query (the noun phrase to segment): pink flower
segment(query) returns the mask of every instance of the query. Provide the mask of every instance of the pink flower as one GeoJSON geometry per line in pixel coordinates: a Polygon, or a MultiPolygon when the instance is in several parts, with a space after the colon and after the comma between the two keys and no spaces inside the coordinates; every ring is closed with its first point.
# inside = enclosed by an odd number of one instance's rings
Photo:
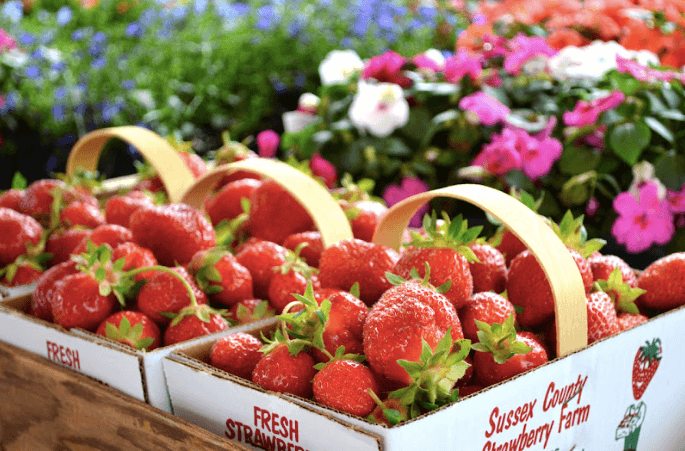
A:
{"type": "Polygon", "coordinates": [[[257,135],[256,140],[258,152],[259,156],[265,158],[271,158],[275,157],[277,151],[280,143],[280,137],[275,131],[271,130],[264,130],[257,135]]]}
{"type": "Polygon", "coordinates": [[[611,229],[612,234],[619,244],[625,245],[627,251],[631,253],[639,253],[646,250],[654,243],[662,245],[668,243],[675,233],[674,220],[674,215],[669,209],[668,202],[660,200],[658,194],[658,186],[654,183],[647,183],[640,189],[639,200],[628,192],[621,193],[613,200],[613,208],[619,215],[611,229]]]}
{"type": "Polygon", "coordinates": [[[11,50],[17,47],[17,43],[15,39],[4,30],[5,29],[0,28],[0,53],[3,53],[9,50],[11,50]]]}
{"type": "Polygon", "coordinates": [[[499,122],[504,120],[510,111],[508,107],[481,91],[462,98],[459,102],[459,108],[475,113],[478,117],[480,122],[488,126],[492,126],[499,122]]]}
{"type": "Polygon", "coordinates": [[[502,135],[497,136],[495,140],[489,144],[485,145],[481,151],[472,162],[470,166],[481,166],[492,174],[497,176],[504,175],[514,169],[520,169],[522,164],[521,155],[516,147],[517,143],[516,137],[510,133],[502,133],[502,135]]]}
{"type": "Polygon", "coordinates": [[[367,62],[362,75],[363,79],[373,78],[380,82],[385,82],[397,84],[406,89],[412,85],[412,80],[400,72],[406,62],[404,57],[393,51],[389,50],[379,56],[373,57],[367,62]]]}
{"type": "Polygon", "coordinates": [[[334,187],[338,179],[336,167],[332,163],[325,159],[317,152],[312,157],[309,165],[313,175],[321,178],[329,189],[334,187]]]}
{"type": "Polygon", "coordinates": [[[668,70],[664,71],[658,70],[641,64],[635,60],[624,58],[616,54],[617,71],[623,73],[628,73],[638,80],[646,82],[653,82],[658,80],[668,82],[679,76],[678,72],[668,70]]]}
{"type": "MultiPolygon", "coordinates": [[[[425,192],[429,190],[429,186],[417,177],[404,177],[402,180],[400,185],[393,184],[386,187],[382,196],[384,200],[389,207],[411,196],[425,192]]],[[[422,223],[422,219],[424,215],[428,210],[428,205],[424,204],[410,220],[409,227],[420,227],[422,223]]]]}
{"type": "Polygon", "coordinates": [[[667,190],[667,200],[670,211],[674,213],[685,213],[685,186],[684,184],[680,191],[667,190]]]}
{"type": "Polygon", "coordinates": [[[563,116],[564,123],[569,126],[573,126],[580,127],[596,123],[601,113],[614,108],[621,104],[625,98],[625,94],[619,90],[615,90],[608,96],[590,101],[590,102],[579,100],[575,106],[573,111],[565,112],[563,116]]]}
{"type": "Polygon", "coordinates": [[[456,55],[446,59],[444,73],[445,80],[452,83],[458,83],[464,76],[469,75],[473,81],[479,79],[483,72],[480,60],[477,56],[470,54],[467,50],[461,49],[456,55]]]}
{"type": "Polygon", "coordinates": [[[589,217],[594,217],[597,212],[599,209],[600,205],[598,201],[595,197],[590,197],[587,202],[585,210],[585,214],[589,217]]]}
{"type": "Polygon", "coordinates": [[[518,34],[510,43],[512,46],[512,52],[507,55],[504,62],[504,69],[511,74],[519,74],[524,64],[536,58],[541,58],[546,64],[546,60],[555,55],[558,51],[547,44],[546,39],[539,37],[527,37],[522,34],[518,34]]]}
{"type": "Polygon", "coordinates": [[[503,36],[491,35],[487,35],[483,36],[483,47],[482,54],[485,59],[488,60],[500,57],[505,57],[509,52],[507,45],[507,40],[503,36]]]}
{"type": "Polygon", "coordinates": [[[435,49],[430,49],[425,52],[415,56],[412,61],[416,65],[418,69],[423,69],[428,70],[434,72],[438,72],[444,69],[445,62],[445,58],[439,50],[435,49]]]}

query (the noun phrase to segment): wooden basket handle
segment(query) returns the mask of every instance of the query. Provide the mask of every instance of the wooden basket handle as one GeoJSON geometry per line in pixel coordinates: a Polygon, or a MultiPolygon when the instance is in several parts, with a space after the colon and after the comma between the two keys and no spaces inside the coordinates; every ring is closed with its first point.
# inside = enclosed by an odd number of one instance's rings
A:
{"type": "Polygon", "coordinates": [[[513,197],[501,191],[481,185],[471,184],[460,184],[415,195],[392,206],[381,220],[374,235],[373,242],[398,250],[401,245],[402,234],[411,219],[421,206],[436,197],[450,197],[473,204],[498,219],[526,245],[535,256],[540,264],[550,283],[555,305],[557,336],[557,356],[562,357],[587,346],[587,319],[586,300],[583,282],[575,262],[565,246],[538,214],[534,212],[513,197]]]}
{"type": "Polygon", "coordinates": [[[182,195],[194,181],[194,177],[176,151],[166,140],[155,133],[145,128],[137,126],[121,126],[96,130],[88,133],[78,140],[72,149],[67,160],[66,173],[71,176],[79,167],[91,171],[97,170],[99,158],[104,145],[112,138],[118,138],[134,146],[156,170],[167,192],[170,202],[175,203],[180,202],[182,195]]]}
{"type": "Polygon", "coordinates": [[[208,172],[196,180],[182,195],[181,202],[202,210],[204,198],[225,174],[239,170],[247,170],[264,176],[274,180],[294,196],[309,213],[322,236],[323,246],[327,247],[342,240],[353,238],[350,224],[341,207],[328,190],[311,177],[285,163],[275,160],[260,158],[254,158],[221,165],[208,172]]]}

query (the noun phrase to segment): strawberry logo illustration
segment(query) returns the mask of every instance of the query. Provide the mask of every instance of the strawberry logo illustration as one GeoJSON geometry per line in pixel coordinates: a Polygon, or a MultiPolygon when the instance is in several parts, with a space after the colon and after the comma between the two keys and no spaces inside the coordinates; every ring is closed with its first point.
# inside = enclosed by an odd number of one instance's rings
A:
{"type": "Polygon", "coordinates": [[[662,353],[661,342],[659,338],[655,338],[650,342],[646,340],[646,345],[639,348],[636,354],[633,365],[632,374],[632,389],[635,400],[639,400],[642,396],[660,364],[662,353]]]}

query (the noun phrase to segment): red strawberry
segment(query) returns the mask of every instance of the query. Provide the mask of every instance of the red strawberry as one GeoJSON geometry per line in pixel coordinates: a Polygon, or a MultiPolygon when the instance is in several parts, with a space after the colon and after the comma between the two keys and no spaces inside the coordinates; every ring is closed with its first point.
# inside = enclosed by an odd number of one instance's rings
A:
{"type": "Polygon", "coordinates": [[[410,418],[407,405],[402,403],[401,399],[390,397],[382,401],[380,399],[376,400],[377,405],[369,415],[367,419],[373,423],[382,424],[391,427],[410,418]]]}
{"type": "Polygon", "coordinates": [[[313,384],[313,394],[315,401],[326,406],[351,414],[364,417],[374,410],[376,403],[368,391],[378,393],[379,389],[373,373],[368,367],[354,360],[342,359],[332,361],[322,366],[314,377],[313,384]]]}
{"type": "Polygon", "coordinates": [[[678,252],[659,259],[651,264],[642,272],[638,278],[638,287],[647,291],[639,297],[637,301],[638,306],[659,311],[666,311],[681,306],[685,304],[685,252],[678,252]]]}
{"type": "Polygon", "coordinates": [[[92,229],[107,223],[104,216],[98,207],[86,202],[80,201],[75,201],[64,207],[59,214],[60,222],[63,225],[67,227],[81,226],[92,229]]]}
{"type": "MultiPolygon", "coordinates": [[[[116,261],[123,258],[125,260],[121,271],[129,271],[135,269],[154,266],[158,264],[158,263],[152,252],[148,249],[139,246],[132,242],[127,242],[117,245],[112,252],[112,261],[116,261]]],[[[149,271],[151,272],[142,272],[135,275],[135,280],[139,281],[153,276],[155,272],[149,271]]]]}
{"type": "Polygon", "coordinates": [[[513,316],[503,324],[496,324],[491,327],[484,325],[479,332],[479,338],[480,342],[471,346],[477,351],[474,355],[474,369],[477,380],[485,386],[493,385],[508,379],[516,375],[540,366],[548,361],[548,354],[542,341],[534,333],[525,331],[516,332],[513,323],[513,316]]]}
{"type": "MultiPolygon", "coordinates": [[[[330,288],[323,288],[315,291],[315,298],[318,304],[322,303],[325,298],[332,302],[328,320],[323,331],[323,342],[326,349],[332,356],[340,346],[344,346],[347,353],[356,354],[363,354],[364,350],[363,343],[363,328],[370,309],[359,299],[352,294],[342,290],[330,288]]],[[[312,353],[318,362],[329,360],[319,349],[313,349],[312,353]]]]}
{"type": "Polygon", "coordinates": [[[288,304],[296,300],[292,294],[304,294],[307,287],[308,283],[312,284],[314,290],[321,289],[316,269],[309,266],[299,257],[300,248],[295,251],[288,251],[286,254],[286,260],[281,266],[274,269],[274,273],[270,280],[268,296],[270,305],[280,314],[288,304]]]}
{"type": "Polygon", "coordinates": [[[527,246],[512,232],[508,230],[504,230],[502,235],[501,242],[495,248],[502,253],[505,258],[507,266],[510,266],[514,258],[520,253],[527,249],[527,246]]]}
{"type": "Polygon", "coordinates": [[[489,291],[493,291],[497,293],[502,293],[506,287],[507,269],[506,260],[499,250],[487,244],[471,244],[470,248],[481,263],[474,261],[469,263],[470,270],[473,281],[473,293],[489,291]]]}
{"type": "Polygon", "coordinates": [[[615,268],[619,268],[623,282],[626,283],[633,288],[637,287],[637,278],[635,273],[625,261],[619,257],[614,255],[598,255],[587,258],[593,274],[594,281],[601,280],[607,280],[615,268]]]}
{"type": "Polygon", "coordinates": [[[31,216],[42,224],[47,226],[50,221],[50,217],[52,209],[52,204],[54,199],[53,195],[54,191],[58,188],[62,190],[66,189],[66,185],[63,181],[55,179],[42,179],[31,183],[25,190],[19,206],[22,213],[31,216]]]}
{"type": "Polygon", "coordinates": [[[19,257],[17,260],[4,268],[0,269],[0,273],[4,276],[0,279],[0,283],[12,287],[30,284],[37,281],[45,270],[36,262],[29,258],[19,257]]]}
{"type": "Polygon", "coordinates": [[[260,351],[263,342],[248,333],[239,332],[225,336],[220,337],[212,346],[210,351],[209,360],[210,365],[237,376],[246,379],[251,380],[253,370],[256,365],[263,355],[260,351]]]}
{"type": "Polygon", "coordinates": [[[465,338],[474,342],[478,341],[478,328],[475,321],[479,321],[491,325],[495,323],[503,324],[508,317],[513,316],[515,324],[516,315],[513,305],[507,299],[500,295],[492,292],[480,292],[474,294],[466,305],[459,313],[460,320],[465,338]]]}
{"type": "Polygon", "coordinates": [[[20,256],[25,254],[39,245],[43,232],[43,228],[34,218],[7,208],[0,208],[0,267],[4,266],[13,262],[20,256]]]}
{"type": "Polygon", "coordinates": [[[171,322],[164,333],[164,346],[167,346],[228,329],[229,325],[219,311],[213,309],[205,304],[199,305],[195,304],[182,309],[171,322]]]}
{"type": "Polygon", "coordinates": [[[204,209],[210,218],[211,222],[215,226],[223,220],[231,221],[243,213],[243,199],[250,201],[255,190],[261,185],[261,181],[253,179],[242,179],[223,186],[220,190],[213,194],[209,194],[204,200],[204,209]]]}
{"type": "Polygon", "coordinates": [[[618,320],[619,326],[621,331],[626,330],[649,321],[648,317],[642,314],[632,314],[627,312],[623,312],[618,315],[618,320]]]}
{"type": "Polygon", "coordinates": [[[134,242],[151,250],[161,265],[172,266],[176,264],[184,265],[188,263],[198,250],[213,248],[216,244],[216,236],[211,224],[201,212],[185,204],[171,204],[157,207],[139,209],[131,216],[130,227],[134,242]]]}
{"type": "Polygon", "coordinates": [[[300,255],[306,262],[310,266],[317,269],[319,266],[321,255],[324,249],[321,233],[317,231],[306,231],[289,235],[284,241],[282,246],[293,251],[302,243],[307,243],[306,247],[301,248],[300,255]]]}
{"type": "MultiPolygon", "coordinates": [[[[185,307],[191,305],[191,297],[185,285],[174,275],[157,270],[146,282],[139,292],[137,298],[137,308],[148,316],[159,325],[167,325],[171,320],[160,313],[176,314],[185,307]]],[[[198,304],[206,304],[208,300],[206,295],[197,285],[184,267],[175,267],[170,269],[182,277],[190,286],[198,304]]]]}
{"type": "Polygon", "coordinates": [[[639,400],[642,396],[653,377],[659,366],[661,361],[662,353],[661,341],[656,337],[652,342],[647,341],[645,346],[641,346],[636,353],[634,360],[632,372],[632,389],[635,400],[639,400]]]}
{"type": "Polygon", "coordinates": [[[45,251],[53,256],[49,261],[49,265],[53,266],[69,260],[70,256],[80,244],[82,241],[87,243],[86,239],[92,235],[92,230],[83,228],[69,228],[71,229],[61,230],[59,229],[51,233],[46,243],[45,251]]]}
{"type": "Polygon", "coordinates": [[[352,203],[340,202],[347,217],[350,222],[354,238],[360,239],[366,241],[371,242],[377,226],[383,216],[387,212],[388,207],[380,202],[368,200],[360,200],[352,203]]]}
{"type": "Polygon", "coordinates": [[[314,366],[315,362],[311,355],[302,351],[293,355],[286,344],[280,343],[270,352],[264,354],[255,367],[252,374],[252,381],[268,390],[280,393],[289,393],[307,399],[312,398],[312,381],[316,373],[314,366]]]}
{"type": "Polygon", "coordinates": [[[250,219],[250,234],[255,237],[281,244],[288,235],[313,229],[313,221],[306,209],[284,188],[273,180],[265,180],[253,193],[251,200],[250,219]]]}
{"type": "Polygon", "coordinates": [[[416,281],[408,281],[387,290],[373,307],[368,315],[364,326],[363,337],[364,351],[370,365],[375,372],[391,380],[408,385],[412,382],[409,373],[399,364],[397,360],[418,361],[422,351],[422,342],[425,341],[434,350],[449,329],[453,341],[463,338],[460,322],[454,307],[446,297],[432,289],[416,281]]]}
{"type": "Polygon", "coordinates": [[[55,284],[51,306],[54,323],[68,329],[75,328],[80,328],[92,331],[96,330],[100,323],[110,316],[118,304],[117,298],[112,293],[105,295],[100,294],[99,283],[91,275],[84,272],[65,276],[55,284]]]}
{"type": "Polygon", "coordinates": [[[104,320],[99,326],[96,333],[100,335],[131,347],[138,350],[152,351],[161,345],[161,335],[160,330],[156,323],[143,313],[126,310],[115,313],[104,320]]]}
{"type": "Polygon", "coordinates": [[[56,283],[65,276],[78,273],[77,264],[75,261],[68,260],[45,271],[38,280],[32,294],[31,302],[28,313],[41,319],[52,322],[53,321],[52,312],[52,301],[56,283]]]}
{"type": "Polygon", "coordinates": [[[10,189],[0,194],[0,207],[4,208],[8,208],[16,211],[20,211],[20,204],[24,194],[24,190],[20,189],[10,189]]]}
{"type": "Polygon", "coordinates": [[[116,224],[128,228],[130,224],[130,219],[134,212],[140,208],[148,208],[156,206],[154,202],[149,196],[139,191],[133,191],[123,195],[116,195],[107,200],[104,209],[104,213],[107,223],[112,224],[116,224]]]}
{"type": "Polygon", "coordinates": [[[601,339],[618,333],[620,329],[613,300],[607,293],[600,291],[591,293],[587,297],[588,342],[589,344],[601,339]]]}
{"type": "Polygon", "coordinates": [[[248,240],[242,248],[237,252],[236,257],[237,261],[243,266],[248,269],[252,277],[253,283],[254,296],[261,299],[267,299],[270,282],[275,272],[275,268],[280,267],[285,261],[285,257],[287,253],[287,249],[273,242],[257,240],[248,240]]]}
{"type": "Polygon", "coordinates": [[[253,299],[246,299],[240,301],[229,308],[225,317],[229,320],[235,321],[238,324],[246,324],[275,316],[276,312],[269,304],[267,300],[253,299]]]}
{"type": "MultiPolygon", "coordinates": [[[[258,155],[240,142],[230,141],[230,138],[227,134],[223,136],[224,144],[215,154],[215,163],[218,165],[240,161],[253,158],[259,158],[258,155]]],[[[217,185],[220,187],[232,182],[246,178],[260,180],[261,176],[255,173],[249,171],[239,170],[224,175],[217,185]]]]}
{"type": "Polygon", "coordinates": [[[319,268],[319,278],[322,287],[341,289],[348,292],[355,283],[359,283],[360,294],[359,298],[369,306],[374,304],[392,285],[385,277],[386,271],[392,271],[400,255],[392,249],[385,246],[368,242],[354,238],[350,240],[342,240],[326,248],[321,256],[319,268]]]}
{"type": "Polygon", "coordinates": [[[72,254],[79,254],[86,252],[89,241],[98,246],[105,244],[109,245],[111,248],[115,248],[119,245],[128,242],[133,241],[133,236],[130,230],[121,226],[113,224],[107,224],[96,227],[91,234],[84,239],[73,249],[72,254]]]}
{"type": "Polygon", "coordinates": [[[242,300],[253,298],[253,280],[249,270],[240,264],[235,256],[224,250],[215,248],[207,250],[200,250],[194,255],[189,264],[189,272],[195,279],[199,287],[209,295],[210,299],[225,306],[230,306],[242,300]]]}

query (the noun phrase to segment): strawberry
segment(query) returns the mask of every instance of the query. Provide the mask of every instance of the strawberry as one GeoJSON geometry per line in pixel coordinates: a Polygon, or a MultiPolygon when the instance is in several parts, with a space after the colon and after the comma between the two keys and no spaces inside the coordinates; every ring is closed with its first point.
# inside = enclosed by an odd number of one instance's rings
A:
{"type": "Polygon", "coordinates": [[[222,315],[223,312],[216,310],[205,304],[198,305],[193,298],[190,305],[181,309],[174,317],[164,333],[164,346],[167,346],[228,329],[229,325],[222,315]]]}
{"type": "Polygon", "coordinates": [[[639,288],[647,291],[639,297],[637,301],[638,306],[659,311],[666,311],[681,306],[685,304],[685,252],[677,252],[661,258],[650,264],[640,275],[637,282],[639,288]]]}
{"type": "Polygon", "coordinates": [[[86,251],[88,246],[87,244],[89,241],[98,246],[104,244],[108,244],[112,249],[123,243],[133,241],[133,235],[130,229],[114,224],[105,224],[95,228],[90,235],[80,241],[73,250],[71,254],[80,254],[86,251]]]}
{"type": "Polygon", "coordinates": [[[479,342],[471,346],[476,352],[473,357],[475,375],[478,382],[486,386],[493,385],[548,362],[548,354],[542,341],[534,333],[525,331],[517,332],[514,326],[514,319],[511,315],[504,323],[494,323],[490,325],[481,322],[477,323],[479,330],[478,334],[479,342]]]}
{"type": "Polygon", "coordinates": [[[603,280],[607,280],[615,268],[619,268],[622,277],[622,281],[633,288],[637,287],[637,277],[632,269],[624,260],[617,256],[613,255],[603,255],[599,254],[588,258],[589,263],[593,274],[594,281],[603,280]]]}
{"type": "Polygon", "coordinates": [[[248,333],[240,332],[232,334],[221,337],[215,341],[210,350],[209,361],[210,365],[234,375],[246,379],[251,380],[253,370],[262,356],[260,350],[263,342],[248,333]]]}
{"type": "Polygon", "coordinates": [[[492,291],[496,293],[500,293],[504,291],[506,287],[507,269],[506,260],[500,251],[486,243],[472,244],[469,247],[479,261],[468,262],[473,281],[473,293],[492,291]]]}
{"type": "Polygon", "coordinates": [[[133,191],[123,195],[117,195],[113,196],[106,201],[104,209],[104,215],[107,223],[120,225],[124,227],[128,228],[130,224],[130,219],[134,212],[140,208],[150,208],[156,206],[151,197],[139,191],[133,191]]]}
{"type": "MultiPolygon", "coordinates": [[[[614,305],[617,312],[627,312],[633,314],[639,314],[639,310],[635,302],[638,297],[645,293],[645,290],[637,288],[637,280],[633,274],[634,285],[624,282],[622,269],[618,266],[607,276],[606,280],[602,278],[597,279],[593,285],[596,291],[600,290],[607,293],[610,297],[614,305]]],[[[628,280],[632,280],[629,276],[628,280]]]]}
{"type": "Polygon", "coordinates": [[[30,314],[41,319],[52,322],[52,302],[55,285],[58,281],[67,275],[75,274],[79,272],[76,261],[68,260],[56,265],[44,272],[38,280],[32,294],[31,301],[28,312],[30,314]]]}
{"type": "Polygon", "coordinates": [[[237,324],[245,324],[258,321],[263,319],[272,317],[276,315],[275,311],[266,300],[254,299],[244,299],[233,305],[229,308],[225,318],[230,321],[233,321],[237,324]]]}
{"type": "MultiPolygon", "coordinates": [[[[231,141],[227,132],[222,135],[223,141],[223,146],[215,152],[214,160],[217,166],[228,163],[240,161],[253,158],[259,158],[257,154],[240,142],[231,141]]],[[[255,173],[249,171],[239,170],[224,175],[217,185],[220,187],[232,182],[246,178],[260,180],[261,176],[255,173]]]]}
{"type": "Polygon", "coordinates": [[[0,208],[0,267],[7,265],[13,262],[20,256],[25,254],[39,246],[43,233],[43,229],[39,223],[34,218],[7,208],[0,208]]]}
{"type": "Polygon", "coordinates": [[[8,208],[19,212],[21,200],[24,195],[24,189],[10,189],[0,194],[0,207],[4,208],[8,208]]]}
{"type": "MultiPolygon", "coordinates": [[[[353,354],[363,354],[363,328],[370,309],[358,298],[349,292],[332,288],[323,288],[315,291],[315,299],[320,306],[325,298],[331,303],[328,320],[323,331],[323,341],[325,349],[333,355],[340,346],[344,346],[346,351],[353,354]]],[[[317,361],[326,361],[325,355],[319,349],[313,349],[312,353],[317,361]]]]}
{"type": "Polygon", "coordinates": [[[452,303],[443,295],[428,286],[427,281],[420,282],[413,280],[401,283],[387,290],[373,306],[366,319],[363,332],[363,342],[365,354],[372,369],[377,373],[393,381],[408,385],[412,382],[409,373],[399,364],[398,360],[418,362],[422,352],[422,342],[426,341],[428,346],[434,349],[450,329],[453,341],[464,338],[459,319],[452,303]]]}
{"type": "MultiPolygon", "coordinates": [[[[112,252],[112,260],[116,261],[120,259],[124,259],[124,263],[122,267],[122,271],[129,271],[135,269],[147,267],[156,266],[158,263],[152,252],[148,249],[139,246],[132,242],[125,242],[115,247],[112,252]]],[[[150,277],[154,275],[154,272],[150,271],[151,272],[142,272],[135,275],[135,280],[139,281],[150,277]]]]}
{"type": "Polygon", "coordinates": [[[214,301],[225,306],[230,306],[242,300],[253,298],[253,281],[249,270],[240,264],[234,255],[222,249],[214,248],[199,251],[193,256],[188,266],[189,273],[193,276],[199,287],[214,301]]]}
{"type": "Polygon", "coordinates": [[[459,311],[459,315],[463,331],[465,337],[473,342],[478,340],[478,330],[476,320],[490,325],[497,323],[503,324],[506,319],[511,316],[514,318],[514,324],[516,316],[514,306],[504,297],[498,294],[491,292],[480,292],[474,294],[464,308],[459,311]]]}
{"type": "Polygon", "coordinates": [[[32,259],[30,258],[25,258],[22,256],[9,265],[2,269],[0,269],[0,277],[1,275],[0,284],[12,287],[30,284],[37,281],[44,271],[43,267],[32,259]]]}
{"type": "MultiPolygon", "coordinates": [[[[142,164],[138,169],[140,180],[133,189],[140,191],[148,191],[154,193],[164,192],[164,186],[160,178],[157,174],[154,168],[147,164],[142,164]]],[[[194,178],[198,178],[208,171],[206,162],[198,155],[192,152],[189,148],[185,149],[177,147],[184,147],[185,143],[178,143],[172,139],[171,145],[177,148],[178,154],[181,159],[190,171],[194,178]]]]}
{"type": "Polygon", "coordinates": [[[620,329],[613,300],[606,292],[598,291],[587,295],[587,310],[588,332],[588,345],[603,338],[619,333],[620,329]]]}
{"type": "Polygon", "coordinates": [[[53,266],[69,260],[70,256],[83,240],[85,242],[92,234],[92,230],[78,227],[64,230],[58,229],[52,232],[49,236],[47,240],[45,249],[47,253],[51,254],[52,258],[49,260],[49,264],[53,266]]]}
{"type": "Polygon", "coordinates": [[[617,320],[618,318],[619,327],[621,331],[627,330],[631,328],[649,321],[649,319],[646,315],[640,314],[632,314],[627,312],[623,312],[618,315],[617,320]]]}
{"type": "Polygon", "coordinates": [[[505,258],[506,265],[509,267],[516,256],[520,253],[527,249],[527,247],[514,233],[509,230],[504,230],[501,236],[501,241],[495,247],[505,258]]]}
{"type": "Polygon", "coordinates": [[[216,244],[216,236],[211,224],[201,212],[185,204],[169,204],[163,206],[139,209],[134,212],[130,221],[130,229],[132,233],[134,242],[152,251],[160,264],[167,266],[172,266],[176,264],[186,265],[199,250],[213,248],[216,244]]]}
{"type": "Polygon", "coordinates": [[[451,221],[446,217],[440,226],[434,212],[432,216],[424,216],[423,228],[425,236],[414,233],[408,248],[400,257],[392,272],[404,278],[409,277],[413,268],[421,279],[426,275],[426,265],[430,265],[430,284],[436,287],[449,283],[449,288],[444,294],[452,303],[457,310],[461,309],[468,301],[473,291],[473,282],[469,261],[475,261],[475,255],[467,245],[476,239],[483,227],[468,228],[467,222],[460,216],[451,221]]]}
{"type": "Polygon", "coordinates": [[[474,383],[470,384],[468,384],[459,388],[459,395],[460,399],[461,399],[479,392],[485,388],[487,388],[485,386],[480,384],[474,383]]]}
{"type": "Polygon", "coordinates": [[[335,288],[348,291],[355,283],[359,283],[360,294],[359,298],[367,305],[371,306],[380,298],[382,294],[393,285],[385,277],[385,271],[392,271],[400,255],[394,250],[385,246],[353,238],[349,240],[342,240],[326,248],[321,256],[319,268],[319,278],[322,287],[335,288]]]}
{"type": "Polygon", "coordinates": [[[175,314],[185,307],[191,305],[194,296],[199,304],[206,304],[208,300],[206,295],[197,285],[184,267],[175,267],[169,269],[185,280],[185,284],[177,277],[166,272],[157,270],[146,282],[137,294],[137,308],[148,316],[159,325],[166,326],[171,320],[162,314],[175,314]]]}
{"type": "Polygon", "coordinates": [[[294,251],[301,243],[307,243],[306,247],[301,248],[300,255],[308,265],[314,268],[318,268],[320,263],[320,259],[324,249],[321,233],[317,231],[307,231],[289,235],[284,241],[282,245],[285,248],[294,251]]]}
{"type": "Polygon", "coordinates": [[[264,354],[254,368],[252,375],[252,381],[265,389],[279,393],[289,393],[307,399],[312,398],[312,381],[316,373],[314,360],[310,354],[302,351],[293,354],[285,343],[279,343],[269,352],[264,354]]]}
{"type": "Polygon", "coordinates": [[[647,341],[645,346],[641,346],[636,353],[634,360],[632,371],[632,389],[635,400],[639,400],[644,393],[648,385],[652,379],[660,364],[662,355],[661,339],[655,338],[651,342],[647,341]]]}
{"type": "Polygon", "coordinates": [[[83,272],[65,276],[55,284],[51,306],[54,323],[68,329],[75,328],[80,328],[93,331],[98,327],[100,323],[110,316],[118,304],[117,299],[113,293],[102,295],[100,291],[99,282],[90,274],[83,272]]]}
{"type": "Polygon", "coordinates": [[[261,185],[261,181],[253,179],[242,179],[230,183],[224,186],[215,193],[208,195],[204,200],[204,209],[214,226],[218,224],[223,220],[231,221],[243,213],[243,205],[244,200],[250,201],[255,190],[261,185]]]}
{"type": "Polygon", "coordinates": [[[250,234],[255,237],[281,244],[287,236],[296,233],[312,230],[314,224],[312,219],[307,211],[292,194],[276,182],[272,180],[265,180],[254,191],[251,199],[250,220],[250,234]]]}
{"type": "Polygon", "coordinates": [[[295,300],[292,294],[304,294],[308,284],[310,282],[315,290],[319,289],[320,285],[316,269],[309,266],[304,260],[299,257],[299,253],[302,247],[298,247],[295,251],[288,250],[285,257],[286,261],[279,267],[274,269],[274,273],[271,278],[269,286],[268,297],[270,305],[280,314],[286,306],[295,300]]]}
{"type": "Polygon", "coordinates": [[[374,410],[376,403],[368,392],[379,393],[378,385],[373,373],[368,367],[356,360],[341,357],[324,364],[320,363],[314,367],[318,370],[313,380],[313,395],[315,401],[328,407],[342,411],[349,414],[363,417],[368,415],[374,410]]]}
{"type": "Polygon", "coordinates": [[[106,223],[105,217],[100,210],[99,207],[83,201],[74,201],[63,208],[59,214],[59,222],[66,227],[83,226],[83,227],[93,229],[106,223]]]}
{"type": "Polygon", "coordinates": [[[236,258],[239,264],[248,269],[252,277],[253,283],[254,296],[261,299],[267,299],[270,282],[275,272],[275,268],[280,267],[285,261],[285,257],[287,253],[287,249],[273,242],[258,240],[249,240],[245,244],[236,254],[236,258]]]}
{"type": "Polygon", "coordinates": [[[26,189],[19,205],[19,211],[24,214],[31,216],[45,226],[49,224],[52,211],[52,206],[54,198],[53,194],[56,188],[65,189],[66,185],[63,181],[54,179],[42,179],[31,183],[26,189]]]}
{"type": "Polygon", "coordinates": [[[161,345],[161,335],[160,330],[156,323],[143,313],[125,310],[113,314],[104,320],[99,326],[96,333],[100,335],[138,350],[152,351],[161,345]]]}
{"type": "Polygon", "coordinates": [[[350,223],[354,238],[370,242],[372,241],[377,226],[383,216],[389,208],[381,202],[369,200],[360,200],[352,203],[341,202],[341,205],[350,223]]]}
{"type": "MultiPolygon", "coordinates": [[[[373,423],[385,425],[389,427],[393,426],[409,419],[409,414],[407,405],[403,404],[401,399],[395,398],[388,398],[382,401],[376,397],[376,406],[372,412],[367,417],[368,420],[373,423]]],[[[368,393],[373,397],[372,392],[368,393]]]]}

